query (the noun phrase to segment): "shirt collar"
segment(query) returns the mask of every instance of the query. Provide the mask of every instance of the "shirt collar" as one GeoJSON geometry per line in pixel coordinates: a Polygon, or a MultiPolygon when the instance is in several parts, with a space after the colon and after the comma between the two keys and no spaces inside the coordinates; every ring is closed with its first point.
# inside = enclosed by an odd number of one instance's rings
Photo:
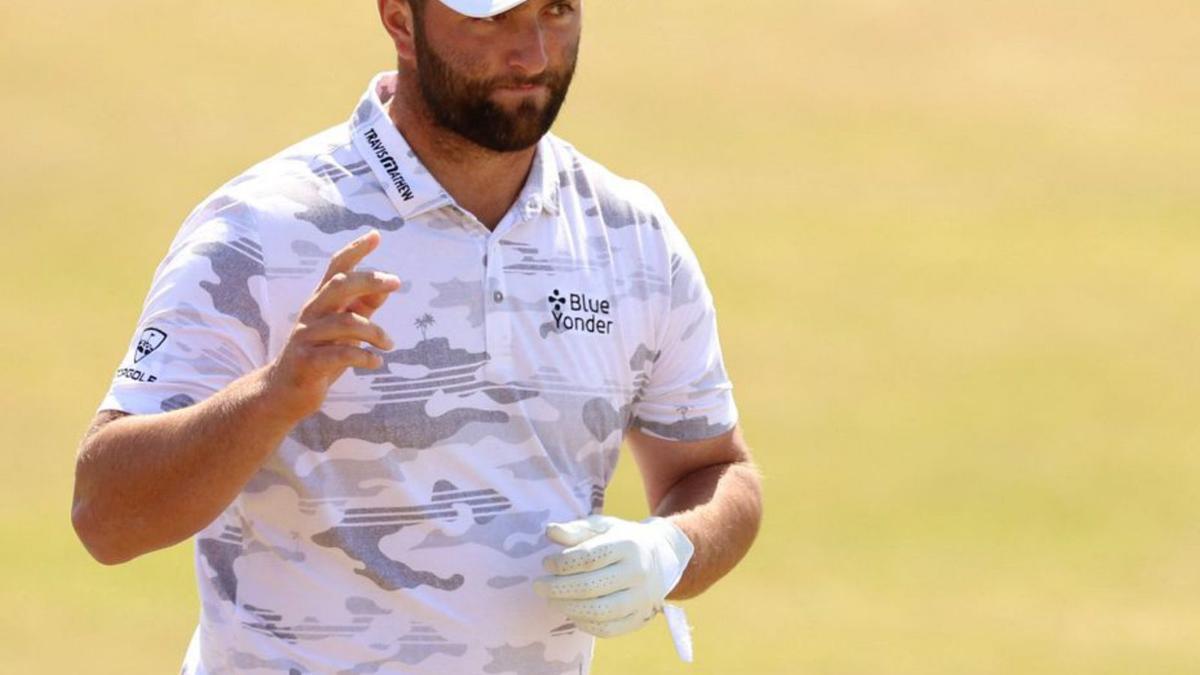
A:
{"type": "MultiPolygon", "coordinates": [[[[422,164],[387,113],[387,103],[396,93],[396,71],[387,71],[375,75],[350,119],[351,133],[355,147],[368,163],[401,217],[408,219],[430,210],[453,204],[452,198],[422,164]]],[[[530,217],[541,211],[557,214],[559,206],[557,165],[550,133],[539,141],[529,176],[514,207],[525,209],[525,216],[530,217]]]]}
{"type": "Polygon", "coordinates": [[[539,140],[530,172],[514,206],[525,209],[524,215],[529,218],[543,211],[552,215],[558,214],[559,208],[559,180],[557,164],[551,135],[547,133],[539,140]]]}
{"type": "Polygon", "coordinates": [[[452,199],[421,163],[389,117],[385,103],[396,94],[396,72],[379,73],[374,77],[355,110],[350,122],[353,143],[372,169],[387,195],[401,216],[406,219],[450,203],[452,199]]]}

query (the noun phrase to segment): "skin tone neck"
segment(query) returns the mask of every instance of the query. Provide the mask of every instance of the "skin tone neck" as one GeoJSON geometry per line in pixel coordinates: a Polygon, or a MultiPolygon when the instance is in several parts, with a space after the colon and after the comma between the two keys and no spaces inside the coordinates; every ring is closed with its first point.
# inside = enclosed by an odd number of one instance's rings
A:
{"type": "MultiPolygon", "coordinates": [[[[499,152],[480,146],[437,124],[421,92],[417,67],[418,51],[414,34],[414,14],[407,0],[378,0],[381,18],[396,47],[398,60],[397,92],[389,104],[389,116],[423,164],[461,207],[475,216],[486,227],[493,230],[514,203],[526,181],[536,153],[536,146],[510,152],[499,152]]],[[[534,78],[550,68],[559,68],[573,56],[579,34],[578,16],[564,20],[555,0],[530,0],[499,16],[486,20],[473,19],[454,12],[437,0],[426,0],[421,19],[426,41],[454,71],[478,80],[497,78],[534,78]]],[[[491,94],[493,101],[508,111],[515,111],[523,100],[534,99],[543,106],[550,97],[544,87],[526,91],[500,87],[491,94]]]]}
{"type": "Polygon", "coordinates": [[[416,92],[405,92],[405,86],[400,84],[397,95],[389,104],[389,116],[423,164],[457,203],[490,230],[494,229],[516,200],[529,174],[536,151],[536,146],[525,150],[503,153],[487,150],[433,124],[416,92]]]}

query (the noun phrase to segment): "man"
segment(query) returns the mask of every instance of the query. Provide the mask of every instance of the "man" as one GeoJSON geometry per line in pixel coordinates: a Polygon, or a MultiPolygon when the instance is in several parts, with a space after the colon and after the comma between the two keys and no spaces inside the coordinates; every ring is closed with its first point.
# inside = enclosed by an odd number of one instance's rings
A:
{"type": "Polygon", "coordinates": [[[637,183],[617,178],[548,132],[568,89],[580,40],[582,0],[379,0],[380,17],[396,47],[399,71],[375,77],[350,120],[263,162],[217,191],[190,215],[158,269],[127,356],[79,452],[72,517],[77,533],[97,561],[112,565],[195,536],[202,614],[184,664],[184,673],[583,673],[589,670],[595,636],[615,636],[645,625],[671,599],[696,596],[732,568],[751,545],[761,514],[759,481],[742,438],[719,347],[712,300],[693,254],[653,193],[637,183]],[[598,514],[624,438],[633,450],[655,516],[637,524],[598,514]]]}

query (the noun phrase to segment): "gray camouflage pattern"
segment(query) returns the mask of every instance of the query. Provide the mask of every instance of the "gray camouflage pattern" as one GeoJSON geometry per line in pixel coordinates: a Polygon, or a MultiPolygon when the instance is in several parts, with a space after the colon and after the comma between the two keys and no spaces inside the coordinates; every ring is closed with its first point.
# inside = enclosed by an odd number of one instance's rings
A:
{"type": "Polygon", "coordinates": [[[359,673],[577,675],[590,668],[592,640],[532,592],[544,556],[556,549],[544,536],[545,524],[600,512],[627,429],[681,441],[715,437],[732,429],[737,415],[720,353],[712,300],[695,257],[655,196],[642,185],[616,177],[552,135],[541,141],[533,171],[508,217],[491,233],[454,204],[386,120],[376,92],[389,92],[387,77],[379,77],[346,125],[328,130],[258,165],[222,188],[190,215],[160,266],[127,357],[101,407],[145,414],[184,410],[277,356],[333,252],[373,227],[383,232],[382,243],[362,267],[396,273],[405,284],[373,317],[397,343],[378,370],[350,369],[333,385],[322,409],[296,426],[224,513],[195,537],[202,615],[184,673],[359,673]],[[135,364],[132,347],[149,327],[167,334],[162,344],[135,364]],[[372,129],[380,144],[366,144],[372,129]]]}

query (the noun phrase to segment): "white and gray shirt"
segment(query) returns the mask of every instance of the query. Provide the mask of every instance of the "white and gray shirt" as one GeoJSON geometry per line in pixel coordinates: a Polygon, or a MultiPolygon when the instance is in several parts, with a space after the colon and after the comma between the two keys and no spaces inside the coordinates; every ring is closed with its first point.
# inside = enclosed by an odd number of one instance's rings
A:
{"type": "Polygon", "coordinates": [[[458,206],[421,164],[385,113],[396,86],[394,72],[375,77],[350,120],[268,159],[219,189],[190,215],[158,268],[129,351],[100,407],[140,415],[189,407],[276,357],[335,251],[375,227],[382,243],[361,267],[395,273],[404,284],[373,317],[397,343],[378,370],[350,369],[333,385],[321,410],[297,425],[230,506],[195,538],[201,617],[184,665],[184,674],[248,673],[579,674],[589,671],[593,641],[531,591],[543,557],[556,548],[544,537],[545,524],[599,513],[626,428],[666,439],[695,441],[730,431],[737,415],[720,350],[713,303],[695,256],[653,192],[638,183],[617,177],[551,134],[540,140],[532,170],[516,202],[493,232],[458,206]]]}

